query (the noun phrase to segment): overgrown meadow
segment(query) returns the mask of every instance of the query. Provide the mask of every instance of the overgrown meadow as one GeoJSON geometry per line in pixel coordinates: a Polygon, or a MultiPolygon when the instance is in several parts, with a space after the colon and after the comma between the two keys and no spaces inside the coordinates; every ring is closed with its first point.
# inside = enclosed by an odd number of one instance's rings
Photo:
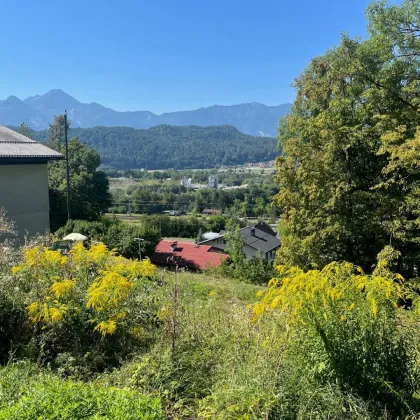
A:
{"type": "Polygon", "coordinates": [[[369,275],[349,263],[332,263],[322,269],[301,270],[293,267],[277,267],[277,276],[265,288],[222,277],[218,273],[204,274],[159,271],[148,261],[127,260],[100,243],[87,248],[77,243],[66,256],[38,243],[18,251],[4,250],[2,256],[0,315],[2,327],[0,389],[0,418],[46,419],[105,418],[115,419],[202,418],[236,419],[319,418],[391,418],[415,416],[419,413],[417,332],[419,316],[416,296],[400,275],[391,273],[392,251],[382,254],[373,274],[369,275]]]}

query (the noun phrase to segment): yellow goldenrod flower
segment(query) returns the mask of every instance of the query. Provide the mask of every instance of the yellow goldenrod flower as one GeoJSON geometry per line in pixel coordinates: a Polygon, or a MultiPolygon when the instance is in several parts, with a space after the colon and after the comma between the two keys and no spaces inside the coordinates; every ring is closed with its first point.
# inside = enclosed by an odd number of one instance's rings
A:
{"type": "Polygon", "coordinates": [[[12,267],[11,271],[13,275],[15,275],[21,271],[23,269],[19,266],[16,266],[12,267]]]}
{"type": "Polygon", "coordinates": [[[378,310],[377,304],[375,299],[373,297],[371,301],[372,308],[372,312],[375,318],[376,318],[378,310]]]}
{"type": "Polygon", "coordinates": [[[117,325],[115,321],[111,320],[107,321],[103,321],[96,325],[94,329],[95,331],[99,331],[102,335],[103,336],[110,335],[114,334],[117,328],[117,325]]]}
{"type": "Polygon", "coordinates": [[[50,288],[52,293],[58,298],[68,295],[72,290],[77,282],[74,280],[64,280],[61,282],[56,282],[52,284],[51,288],[50,288]]]}

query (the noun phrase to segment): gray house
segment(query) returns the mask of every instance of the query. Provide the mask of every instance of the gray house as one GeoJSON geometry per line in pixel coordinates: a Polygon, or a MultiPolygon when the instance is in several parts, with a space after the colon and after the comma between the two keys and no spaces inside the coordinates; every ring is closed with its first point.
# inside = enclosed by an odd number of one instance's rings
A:
{"type": "MultiPolygon", "coordinates": [[[[259,252],[266,261],[273,261],[275,255],[275,251],[280,247],[281,243],[276,233],[270,226],[263,222],[259,222],[258,224],[252,227],[247,227],[240,229],[240,231],[244,244],[243,251],[247,258],[250,259],[257,257],[259,252]]],[[[200,242],[200,245],[207,245],[219,250],[224,251],[228,248],[228,243],[225,239],[225,233],[220,231],[220,234],[216,237],[200,242]]]]}
{"type": "Polygon", "coordinates": [[[49,199],[47,162],[51,160],[62,159],[63,155],[43,145],[4,126],[0,126],[0,206],[6,210],[8,218],[15,222],[16,231],[21,239],[26,233],[30,236],[40,233],[45,233],[49,228],[49,199]]]}

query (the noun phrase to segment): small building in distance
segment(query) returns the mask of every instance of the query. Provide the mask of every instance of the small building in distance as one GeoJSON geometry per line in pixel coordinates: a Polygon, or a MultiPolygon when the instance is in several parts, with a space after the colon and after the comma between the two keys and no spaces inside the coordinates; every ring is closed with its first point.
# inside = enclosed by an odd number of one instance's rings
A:
{"type": "MultiPolygon", "coordinates": [[[[255,258],[260,254],[265,260],[270,262],[274,260],[275,252],[281,246],[281,242],[276,233],[269,225],[263,222],[259,222],[258,224],[252,227],[247,227],[240,229],[241,236],[244,244],[243,251],[247,259],[255,258]]],[[[223,252],[227,249],[229,245],[225,238],[225,232],[221,232],[218,236],[200,242],[200,245],[205,245],[210,246],[223,252]]]]}
{"type": "Polygon", "coordinates": [[[218,181],[216,176],[212,175],[213,176],[209,176],[208,181],[208,187],[210,188],[217,189],[218,187],[218,181]]]}
{"type": "Polygon", "coordinates": [[[157,265],[166,266],[174,268],[187,268],[193,270],[202,270],[210,268],[218,268],[228,256],[224,253],[210,246],[193,244],[195,243],[161,240],[157,246],[154,253],[151,258],[152,262],[157,265]]]}
{"type": "Polygon", "coordinates": [[[181,185],[185,187],[186,188],[191,188],[192,186],[192,178],[188,178],[184,176],[185,177],[182,177],[181,181],[181,185]]]}
{"type": "Polygon", "coordinates": [[[49,216],[49,196],[47,163],[51,160],[63,159],[63,155],[45,146],[4,126],[0,126],[0,206],[6,210],[8,218],[14,222],[20,240],[27,234],[31,236],[38,234],[43,234],[50,229],[49,216]]]}
{"type": "Polygon", "coordinates": [[[222,212],[220,210],[214,209],[207,209],[207,208],[203,210],[201,214],[204,215],[210,216],[215,215],[221,215],[222,212]]]}

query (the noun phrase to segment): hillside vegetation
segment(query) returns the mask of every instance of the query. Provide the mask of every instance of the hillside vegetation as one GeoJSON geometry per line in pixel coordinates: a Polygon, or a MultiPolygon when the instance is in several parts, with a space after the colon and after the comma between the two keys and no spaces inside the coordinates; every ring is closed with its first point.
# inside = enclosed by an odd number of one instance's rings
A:
{"type": "Polygon", "coordinates": [[[41,418],[45,420],[83,418],[133,419],[190,418],[206,419],[359,418],[395,418],[419,414],[417,345],[418,299],[413,302],[415,310],[405,311],[394,303],[411,291],[390,271],[387,259],[381,259],[375,272],[370,276],[348,263],[333,263],[322,270],[303,271],[295,268],[278,267],[277,278],[271,281],[268,288],[251,285],[220,276],[217,272],[201,274],[156,271],[149,262],[130,261],[114,255],[100,243],[87,250],[77,244],[67,257],[39,246],[28,246],[23,257],[17,256],[12,273],[3,263],[0,287],[0,315],[4,338],[0,352],[8,366],[0,371],[0,418],[32,419],[41,418]]]}
{"type": "MultiPolygon", "coordinates": [[[[194,168],[209,168],[221,165],[227,165],[242,164],[246,162],[254,162],[272,160],[278,155],[276,140],[268,137],[256,137],[244,134],[231,126],[216,126],[204,127],[192,126],[180,127],[164,125],[146,129],[137,129],[125,127],[96,127],[84,129],[74,128],[69,131],[69,138],[78,137],[80,141],[97,150],[101,158],[103,164],[119,168],[136,168],[159,169],[175,168],[179,169],[194,168]]],[[[33,139],[46,142],[48,131],[33,132],[33,139]]]]}

